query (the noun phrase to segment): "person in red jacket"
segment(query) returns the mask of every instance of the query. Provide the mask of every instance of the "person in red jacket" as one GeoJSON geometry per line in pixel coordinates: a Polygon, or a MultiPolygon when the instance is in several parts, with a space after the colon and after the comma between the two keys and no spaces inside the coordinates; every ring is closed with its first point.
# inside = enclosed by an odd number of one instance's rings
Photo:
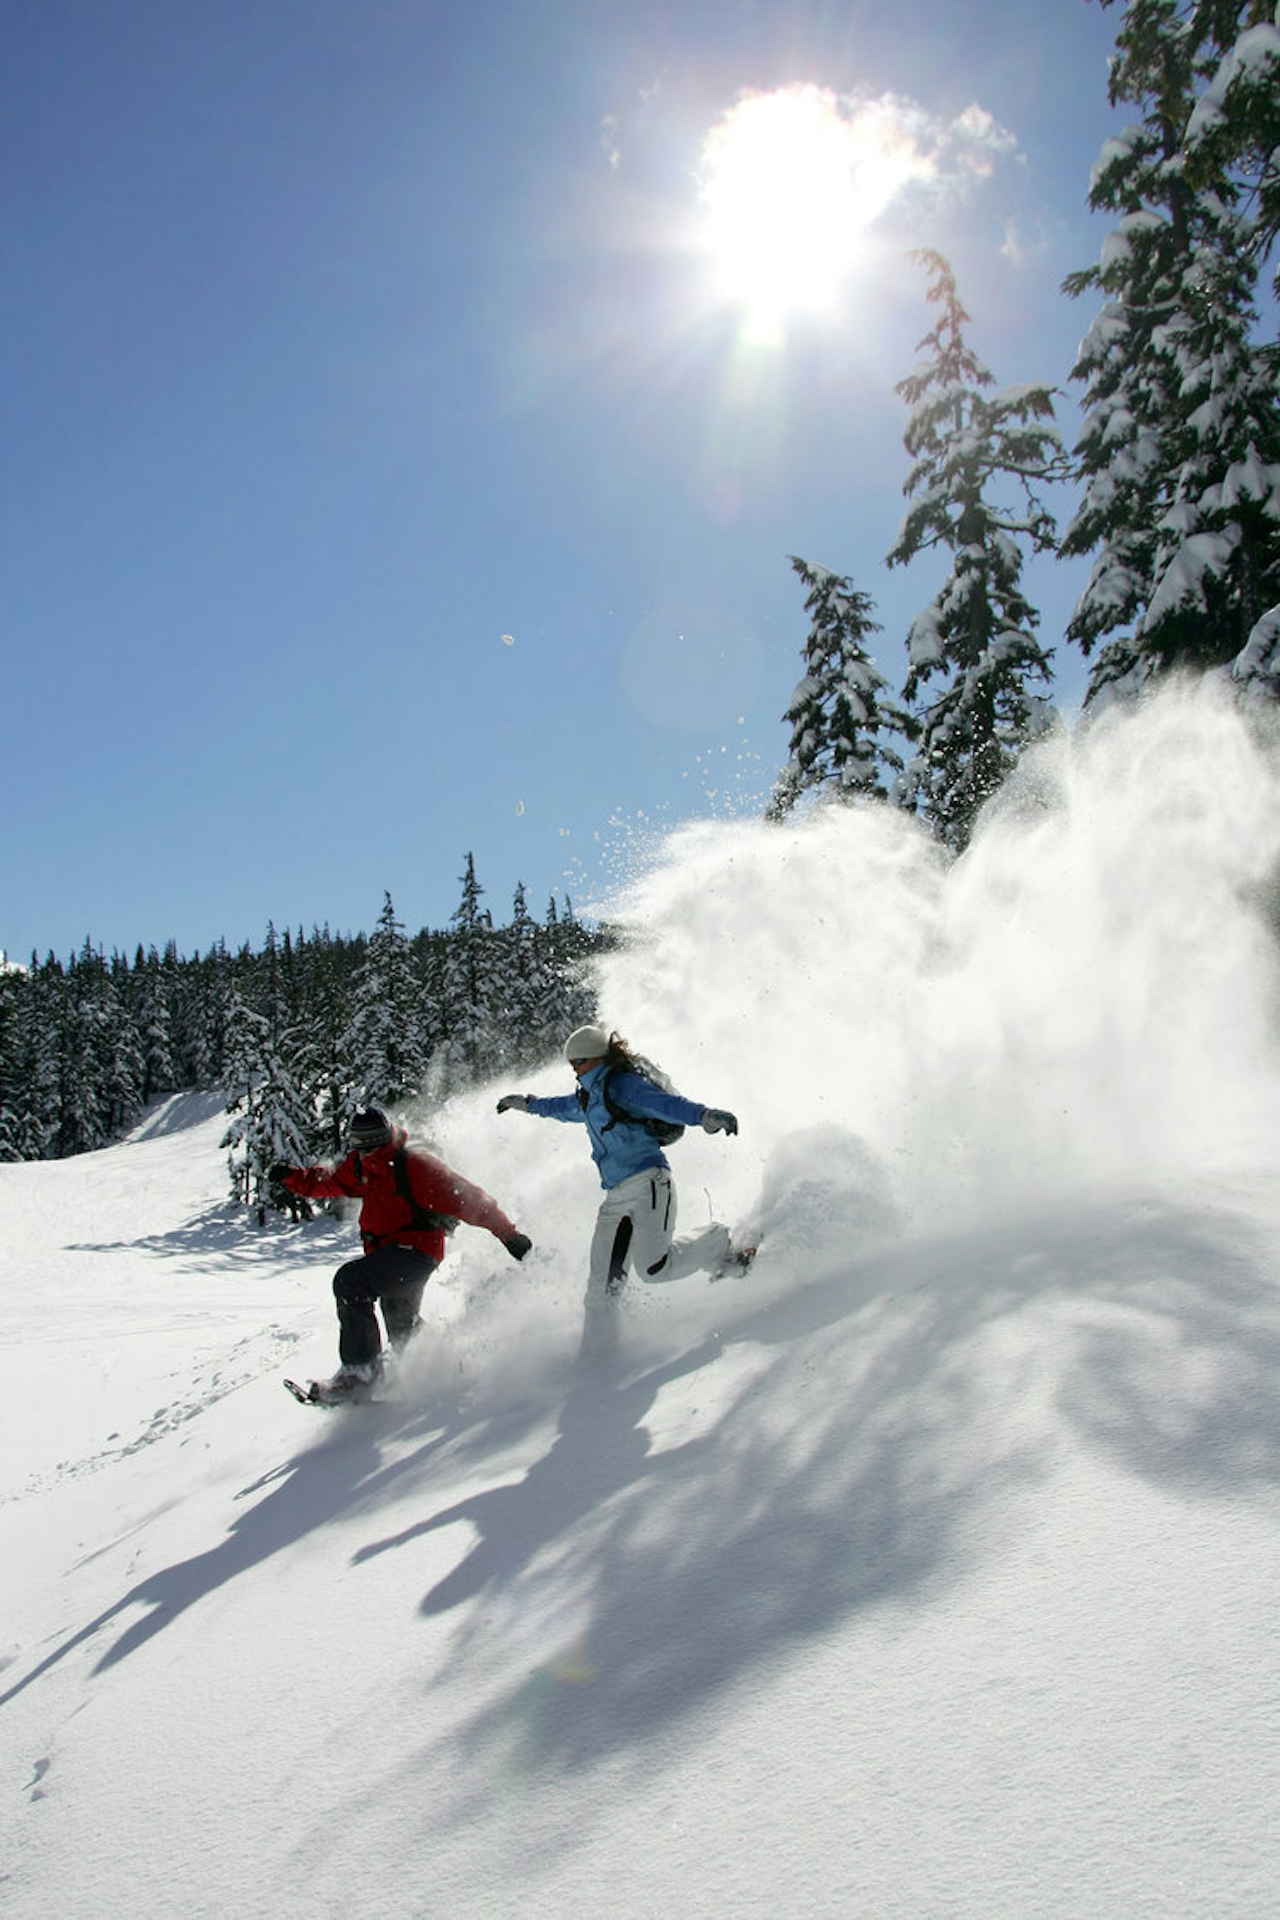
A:
{"type": "Polygon", "coordinates": [[[327,1401],[369,1397],[383,1363],[382,1337],[375,1307],[380,1305],[391,1349],[401,1351],[419,1327],[419,1310],[426,1282],[444,1258],[446,1233],[459,1221],[489,1230],[519,1262],[532,1246],[490,1195],[427,1152],[407,1149],[407,1134],[375,1106],[356,1112],[349,1129],[349,1153],[335,1166],[293,1167],[282,1163],[270,1168],[270,1180],[300,1198],[359,1197],[363,1255],[339,1267],[333,1282],[339,1325],[339,1370],[330,1381],[312,1383],[312,1398],[327,1401]]]}

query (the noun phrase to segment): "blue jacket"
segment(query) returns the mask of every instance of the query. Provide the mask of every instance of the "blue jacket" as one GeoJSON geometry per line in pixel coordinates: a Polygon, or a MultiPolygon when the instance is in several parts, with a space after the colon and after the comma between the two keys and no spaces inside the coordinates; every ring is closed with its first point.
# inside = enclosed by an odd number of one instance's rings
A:
{"type": "MultiPolygon", "coordinates": [[[[656,1139],[641,1125],[620,1119],[614,1122],[603,1097],[603,1082],[610,1069],[603,1063],[580,1076],[579,1088],[587,1093],[585,1107],[576,1093],[562,1096],[529,1098],[528,1111],[531,1115],[587,1125],[592,1153],[604,1188],[611,1189],[638,1172],[669,1165],[656,1139]]],[[[690,1126],[700,1125],[705,1107],[659,1088],[643,1078],[624,1069],[613,1069],[611,1092],[615,1104],[637,1113],[690,1126]]]]}

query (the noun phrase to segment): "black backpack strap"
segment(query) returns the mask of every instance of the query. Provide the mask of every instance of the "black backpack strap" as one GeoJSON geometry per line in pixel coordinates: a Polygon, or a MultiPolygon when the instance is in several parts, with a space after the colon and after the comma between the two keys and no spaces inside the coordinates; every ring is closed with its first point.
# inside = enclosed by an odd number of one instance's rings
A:
{"type": "MultiPolygon", "coordinates": [[[[620,1121],[639,1127],[646,1131],[662,1145],[673,1143],[684,1131],[684,1127],[672,1125],[666,1132],[659,1131],[667,1124],[633,1112],[624,1107],[612,1094],[611,1083],[619,1068],[608,1068],[601,1084],[601,1093],[610,1117],[600,1131],[607,1131],[620,1121]]],[[[578,1098],[585,1114],[588,1101],[587,1090],[579,1085],[578,1098]]]]}
{"type": "MultiPolygon", "coordinates": [[[[617,1068],[609,1068],[601,1084],[601,1093],[610,1117],[601,1131],[607,1131],[620,1120],[643,1124],[639,1117],[630,1113],[612,1098],[611,1083],[617,1068]]],[[[589,1097],[586,1088],[580,1085],[576,1091],[579,1103],[585,1114],[589,1097]]]]}
{"type": "Polygon", "coordinates": [[[452,1232],[458,1223],[456,1218],[422,1206],[412,1192],[406,1164],[407,1157],[405,1147],[396,1147],[393,1157],[393,1168],[396,1187],[409,1206],[412,1214],[411,1224],[415,1230],[452,1232]]]}
{"type": "Polygon", "coordinates": [[[637,1116],[630,1113],[612,1096],[612,1083],[618,1068],[608,1068],[601,1084],[601,1093],[610,1117],[603,1131],[612,1127],[620,1120],[643,1125],[637,1116]]]}

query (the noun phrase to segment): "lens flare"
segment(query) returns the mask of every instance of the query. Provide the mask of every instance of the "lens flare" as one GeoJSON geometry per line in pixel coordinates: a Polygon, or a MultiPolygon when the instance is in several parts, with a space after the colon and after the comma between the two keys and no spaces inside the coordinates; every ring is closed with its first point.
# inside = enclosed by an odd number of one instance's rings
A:
{"type": "Polygon", "coordinates": [[[864,231],[906,186],[932,177],[935,164],[919,145],[910,113],[891,99],[850,103],[815,85],[804,83],[766,93],[747,91],[705,138],[698,175],[703,234],[718,297],[741,307],[746,333],[761,342],[781,339],[792,316],[830,313],[857,257],[864,231]]]}

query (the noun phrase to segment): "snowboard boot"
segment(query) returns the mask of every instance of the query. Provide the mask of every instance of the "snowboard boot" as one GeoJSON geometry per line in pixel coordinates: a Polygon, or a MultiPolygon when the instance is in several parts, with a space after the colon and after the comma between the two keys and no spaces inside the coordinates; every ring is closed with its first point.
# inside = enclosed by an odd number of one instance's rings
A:
{"type": "Polygon", "coordinates": [[[755,1245],[744,1245],[739,1247],[730,1246],[723,1259],[711,1273],[709,1277],[713,1283],[727,1276],[744,1274],[750,1269],[758,1250],[755,1245]]]}
{"type": "Polygon", "coordinates": [[[313,1382],[312,1396],[319,1404],[332,1406],[366,1401],[370,1399],[381,1376],[381,1366],[377,1363],[356,1365],[343,1365],[329,1380],[313,1382]]]}

